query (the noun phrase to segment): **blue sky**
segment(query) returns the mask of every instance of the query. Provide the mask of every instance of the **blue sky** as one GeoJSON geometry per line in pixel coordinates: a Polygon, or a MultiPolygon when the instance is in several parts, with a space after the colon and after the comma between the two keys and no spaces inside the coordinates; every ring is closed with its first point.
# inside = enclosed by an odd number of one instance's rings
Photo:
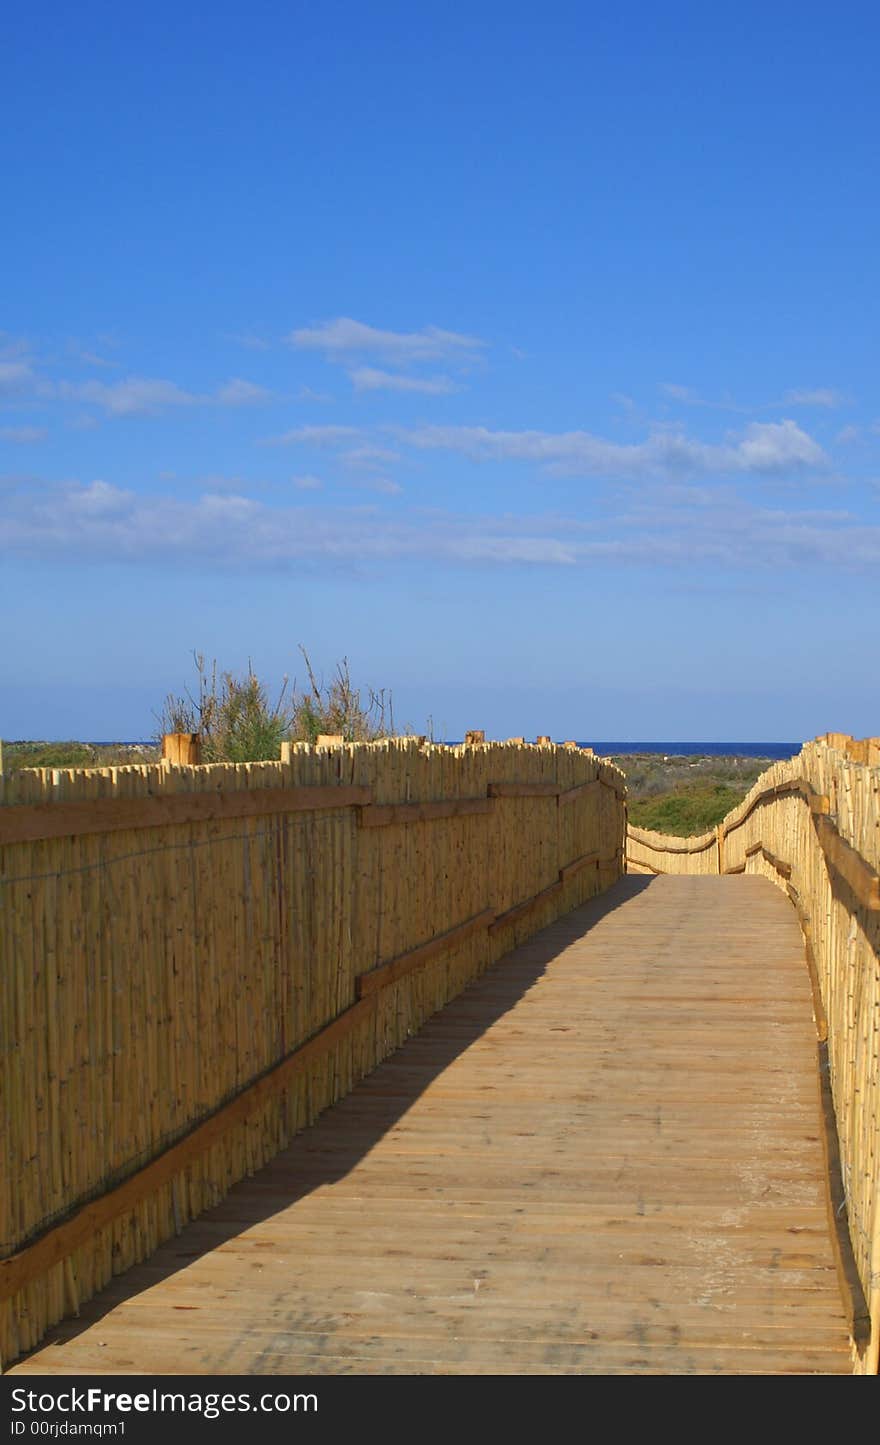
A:
{"type": "Polygon", "coordinates": [[[880,732],[877,650],[880,549],[880,396],[878,386],[877,6],[867,4],[473,4],[45,4],[37,0],[5,19],[0,94],[4,224],[0,228],[0,735],[148,737],[163,695],[189,679],[191,649],[275,679],[296,673],[300,641],[326,673],[346,654],[358,681],[393,688],[397,720],[456,738],[466,729],[585,738],[795,740],[826,730],[880,732]]]}

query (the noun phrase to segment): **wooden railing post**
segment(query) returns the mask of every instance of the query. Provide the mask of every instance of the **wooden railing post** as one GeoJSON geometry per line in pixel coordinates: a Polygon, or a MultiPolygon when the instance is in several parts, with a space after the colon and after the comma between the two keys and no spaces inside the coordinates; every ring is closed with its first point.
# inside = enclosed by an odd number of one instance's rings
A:
{"type": "Polygon", "coordinates": [[[198,733],[170,733],[163,735],[162,743],[162,760],[171,764],[186,765],[198,765],[201,761],[201,740],[198,733]]]}

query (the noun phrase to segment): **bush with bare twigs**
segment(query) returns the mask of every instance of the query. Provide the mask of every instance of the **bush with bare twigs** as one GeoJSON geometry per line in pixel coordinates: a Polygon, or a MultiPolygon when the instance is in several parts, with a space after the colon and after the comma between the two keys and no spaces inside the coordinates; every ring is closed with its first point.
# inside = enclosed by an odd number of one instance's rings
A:
{"type": "Polygon", "coordinates": [[[304,647],[300,645],[309,684],[301,691],[285,677],[274,703],[267,684],[257,676],[250,665],[242,677],[227,670],[219,674],[216,660],[208,668],[203,654],[195,652],[196,685],[182,694],[168,694],[158,718],[160,733],[181,732],[197,733],[201,737],[203,762],[251,762],[278,758],[281,743],[285,740],[315,742],[321,734],[341,735],[345,741],[367,741],[394,733],[392,697],[389,690],[366,688],[366,701],[352,680],[348,658],[340,660],[329,683],[319,678],[304,647]]]}

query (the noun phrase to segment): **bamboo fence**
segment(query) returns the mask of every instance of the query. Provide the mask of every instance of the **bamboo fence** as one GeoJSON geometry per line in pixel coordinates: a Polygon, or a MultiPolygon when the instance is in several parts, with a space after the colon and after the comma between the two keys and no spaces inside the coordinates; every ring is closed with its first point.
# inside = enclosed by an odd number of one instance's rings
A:
{"type": "Polygon", "coordinates": [[[0,1184],[0,1355],[7,1362],[35,1345],[51,1326],[221,1198],[234,1182],[258,1169],[485,968],[535,931],[613,883],[623,870],[625,809],[622,773],[583,749],[516,743],[447,747],[394,738],[375,744],[285,747],[282,761],[249,765],[158,765],[87,770],[28,770],[0,779],[0,1025],[3,1175],[0,1184]]]}
{"type": "Polygon", "coordinates": [[[678,838],[629,827],[627,831],[627,868],[630,872],[683,874],[758,873],[788,893],[801,923],[813,990],[820,1070],[830,1082],[829,1169],[834,1213],[846,1217],[864,1317],[862,1334],[855,1305],[856,1369],[877,1374],[880,1345],[880,912],[880,739],[855,740],[843,734],[829,734],[805,745],[798,757],[772,766],[716,830],[693,838],[678,838]]]}

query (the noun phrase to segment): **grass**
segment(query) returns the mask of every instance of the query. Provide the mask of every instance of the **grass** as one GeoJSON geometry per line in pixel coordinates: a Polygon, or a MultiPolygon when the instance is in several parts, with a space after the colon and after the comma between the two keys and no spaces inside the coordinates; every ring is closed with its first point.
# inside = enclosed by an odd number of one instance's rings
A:
{"type": "Polygon", "coordinates": [[[680,836],[688,836],[703,833],[715,827],[743,798],[747,789],[734,788],[721,782],[710,786],[700,785],[682,788],[643,800],[629,800],[629,821],[635,826],[653,831],[680,836]]]}

